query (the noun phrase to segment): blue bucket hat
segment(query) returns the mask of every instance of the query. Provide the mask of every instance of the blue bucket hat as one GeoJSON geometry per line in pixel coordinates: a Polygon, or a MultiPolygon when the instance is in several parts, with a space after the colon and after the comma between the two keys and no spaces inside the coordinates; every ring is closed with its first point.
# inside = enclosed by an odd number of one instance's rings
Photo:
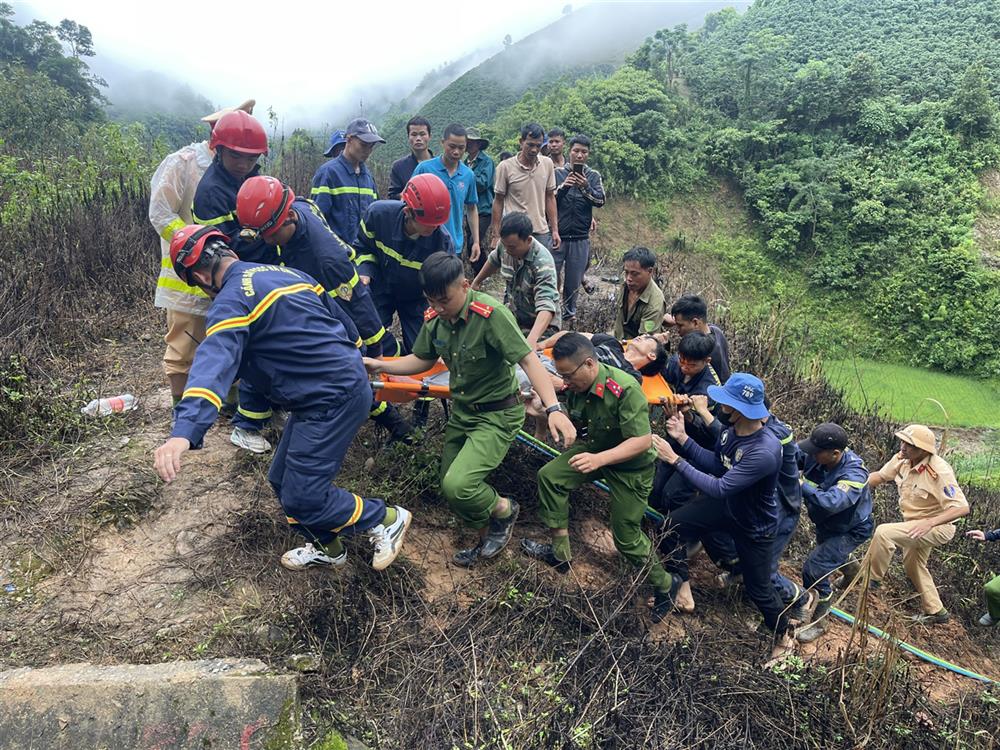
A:
{"type": "Polygon", "coordinates": [[[330,138],[328,148],[323,154],[328,157],[333,155],[334,150],[339,146],[346,145],[346,131],[342,129],[333,132],[330,138]]]}
{"type": "Polygon", "coordinates": [[[708,386],[708,397],[718,403],[726,405],[737,411],[748,419],[765,419],[769,414],[769,410],[764,403],[764,385],[760,379],[753,375],[746,373],[733,373],[723,386],[708,386]]]}

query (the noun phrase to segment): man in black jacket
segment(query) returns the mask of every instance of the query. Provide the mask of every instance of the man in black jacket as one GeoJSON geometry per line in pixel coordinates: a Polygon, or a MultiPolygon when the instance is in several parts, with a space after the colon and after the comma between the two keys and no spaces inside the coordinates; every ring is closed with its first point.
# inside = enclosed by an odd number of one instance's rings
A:
{"type": "Polygon", "coordinates": [[[590,232],[593,216],[593,208],[604,206],[605,196],[600,173],[587,166],[591,145],[590,139],[583,135],[576,135],[570,141],[569,161],[566,165],[558,168],[555,173],[557,187],[556,196],[562,245],[553,251],[558,276],[562,276],[565,264],[565,273],[562,290],[563,302],[563,321],[566,325],[575,318],[578,293],[590,260],[590,232]]]}

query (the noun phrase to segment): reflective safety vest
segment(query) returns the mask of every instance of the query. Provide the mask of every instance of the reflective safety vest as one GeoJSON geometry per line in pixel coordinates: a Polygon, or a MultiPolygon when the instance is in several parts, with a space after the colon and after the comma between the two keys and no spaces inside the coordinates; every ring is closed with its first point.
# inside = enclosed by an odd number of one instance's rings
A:
{"type": "Polygon", "coordinates": [[[187,225],[194,223],[191,210],[197,186],[212,162],[213,154],[206,141],[191,144],[167,156],[158,167],[151,178],[151,191],[148,217],[161,239],[161,261],[154,301],[155,306],[180,312],[205,316],[211,301],[202,290],[186,285],[174,272],[169,257],[169,246],[173,233],[187,225]]]}

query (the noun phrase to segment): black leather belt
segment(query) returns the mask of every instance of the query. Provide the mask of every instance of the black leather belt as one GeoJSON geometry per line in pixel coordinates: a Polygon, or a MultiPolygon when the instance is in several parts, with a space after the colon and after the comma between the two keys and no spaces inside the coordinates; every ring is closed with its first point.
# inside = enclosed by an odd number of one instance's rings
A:
{"type": "Polygon", "coordinates": [[[485,413],[498,411],[506,409],[516,405],[521,401],[516,393],[504,399],[490,402],[483,402],[474,404],[470,407],[477,413],[485,413]]]}

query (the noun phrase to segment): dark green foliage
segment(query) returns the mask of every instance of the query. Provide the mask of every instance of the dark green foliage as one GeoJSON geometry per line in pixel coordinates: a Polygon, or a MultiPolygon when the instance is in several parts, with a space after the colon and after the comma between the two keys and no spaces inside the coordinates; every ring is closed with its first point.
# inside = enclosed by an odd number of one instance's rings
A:
{"type": "Polygon", "coordinates": [[[89,123],[103,119],[101,105],[105,102],[98,88],[105,83],[92,74],[80,57],[94,55],[91,34],[87,27],[65,19],[56,27],[37,20],[23,27],[13,24],[13,10],[9,3],[0,2],[0,139],[0,143],[25,148],[48,148],[73,136],[89,123]],[[63,55],[62,43],[69,45],[70,56],[63,55]]]}
{"type": "Polygon", "coordinates": [[[993,323],[1000,304],[997,273],[983,266],[973,241],[973,224],[981,197],[977,174],[997,163],[998,92],[1000,71],[991,47],[1000,30],[1000,4],[994,0],[910,2],[906,0],[759,0],[743,17],[729,11],[712,16],[699,33],[658,32],[633,56],[633,62],[665,81],[682,80],[704,111],[687,121],[706,140],[705,166],[734,176],[744,189],[747,203],[763,227],[768,255],[782,270],[804,274],[816,295],[832,300],[846,294],[853,307],[863,309],[874,335],[866,336],[868,353],[901,358],[911,363],[989,375],[1000,374],[1000,338],[993,323]]]}

